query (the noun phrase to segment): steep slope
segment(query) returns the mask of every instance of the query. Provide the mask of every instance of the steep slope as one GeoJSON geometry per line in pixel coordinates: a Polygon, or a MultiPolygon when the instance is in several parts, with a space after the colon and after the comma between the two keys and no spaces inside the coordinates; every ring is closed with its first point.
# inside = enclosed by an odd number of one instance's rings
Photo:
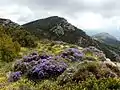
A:
{"type": "Polygon", "coordinates": [[[94,40],[87,35],[86,34],[85,32],[80,29],[79,29],[67,22],[67,20],[63,18],[56,16],[52,16],[54,17],[51,17],[43,19],[38,20],[28,23],[22,26],[24,27],[24,28],[38,37],[42,39],[43,37],[43,39],[46,38],[51,40],[55,40],[59,41],[58,40],[70,43],[77,44],[78,44],[83,47],[85,46],[89,46],[89,44],[93,45],[98,44],[94,42],[94,40]]]}
{"type": "Polygon", "coordinates": [[[9,19],[0,18],[0,25],[2,25],[13,26],[13,25],[16,26],[20,26],[20,25],[14,22],[9,19]]]}
{"type": "Polygon", "coordinates": [[[92,36],[93,38],[104,43],[114,45],[119,45],[120,43],[120,41],[116,40],[118,39],[108,33],[106,33],[102,32],[104,33],[99,33],[95,35],[92,36]]]}
{"type": "Polygon", "coordinates": [[[51,17],[49,17],[44,19],[40,19],[23,25],[24,28],[28,31],[40,38],[42,39],[46,39],[45,38],[50,40],[63,41],[69,43],[76,44],[82,47],[94,46],[99,49],[103,51],[106,55],[108,57],[113,60],[119,61],[120,60],[119,53],[120,53],[118,49],[108,45],[102,43],[96,40],[95,40],[89,36],[83,31],[80,29],[79,29],[71,24],[67,22],[67,20],[61,17],[55,16],[51,17]]]}
{"type": "Polygon", "coordinates": [[[0,26],[1,32],[2,32],[7,35],[11,37],[14,43],[16,40],[21,46],[26,47],[32,47],[36,46],[34,38],[34,36],[29,33],[31,32],[29,32],[25,30],[24,30],[22,26],[8,19],[6,19],[0,18],[0,26]]]}

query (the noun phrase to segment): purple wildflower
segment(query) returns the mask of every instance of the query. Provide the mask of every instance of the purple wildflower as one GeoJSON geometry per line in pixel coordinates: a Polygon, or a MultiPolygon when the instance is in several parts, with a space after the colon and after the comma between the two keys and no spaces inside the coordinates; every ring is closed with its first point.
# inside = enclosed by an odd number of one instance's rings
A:
{"type": "Polygon", "coordinates": [[[81,60],[84,56],[84,55],[79,49],[75,48],[70,48],[66,49],[62,54],[61,57],[66,58],[72,61],[77,61],[81,60]]]}
{"type": "Polygon", "coordinates": [[[19,80],[21,76],[22,72],[20,71],[16,71],[18,72],[12,72],[9,77],[9,82],[15,82],[19,80]]]}

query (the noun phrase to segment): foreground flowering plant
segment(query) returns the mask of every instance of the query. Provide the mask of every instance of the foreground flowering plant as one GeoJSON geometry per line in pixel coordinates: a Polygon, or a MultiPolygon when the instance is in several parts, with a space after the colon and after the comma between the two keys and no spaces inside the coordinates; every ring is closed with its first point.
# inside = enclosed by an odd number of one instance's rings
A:
{"type": "Polygon", "coordinates": [[[14,82],[20,79],[22,73],[20,72],[22,71],[16,71],[18,72],[14,72],[10,73],[9,78],[9,82],[14,82]]]}
{"type": "Polygon", "coordinates": [[[65,50],[61,55],[62,57],[68,59],[72,61],[81,61],[84,56],[84,53],[78,49],[76,48],[69,48],[65,50]]]}
{"type": "Polygon", "coordinates": [[[16,75],[16,74],[12,76],[9,77],[9,79],[13,79],[13,81],[15,81],[19,80],[19,77],[23,76],[21,75],[26,75],[29,79],[34,80],[39,80],[44,78],[48,78],[57,76],[61,74],[66,70],[67,66],[68,65],[61,60],[61,61],[59,60],[63,58],[58,58],[58,59],[52,56],[44,55],[39,55],[39,54],[34,52],[34,53],[31,54],[27,56],[24,56],[23,59],[17,61],[14,65],[14,71],[16,72],[13,72],[13,74],[17,72],[20,71],[21,73],[20,75],[16,75]],[[14,76],[16,77],[13,77],[14,76]]]}

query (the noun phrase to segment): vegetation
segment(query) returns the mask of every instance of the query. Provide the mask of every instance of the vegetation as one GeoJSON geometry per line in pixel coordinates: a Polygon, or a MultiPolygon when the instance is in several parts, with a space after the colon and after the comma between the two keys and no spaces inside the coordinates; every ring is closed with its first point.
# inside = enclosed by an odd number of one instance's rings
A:
{"type": "MultiPolygon", "coordinates": [[[[55,22],[51,24],[47,23],[53,34],[51,34],[52,40],[44,39],[46,38],[39,40],[36,45],[36,43],[34,37],[29,32],[25,31],[18,26],[14,25],[14,27],[11,27],[11,24],[4,27],[4,24],[0,29],[0,82],[0,90],[120,90],[120,67],[119,62],[114,62],[109,59],[108,58],[107,60],[106,55],[108,56],[112,58],[115,54],[108,53],[111,52],[111,51],[119,53],[117,49],[111,46],[103,44],[99,42],[93,40],[83,32],[81,32],[81,38],[77,37],[77,39],[81,39],[82,42],[76,45],[75,44],[73,40],[72,45],[68,42],[74,39],[73,36],[77,35],[79,36],[78,32],[74,32],[74,31],[75,27],[73,27],[64,20],[62,18],[61,22],[55,20],[56,21],[58,26],[53,27],[55,24],[55,22]],[[68,39],[68,36],[64,36],[67,37],[68,43],[66,43],[62,41],[53,41],[53,38],[58,37],[59,37],[60,40],[61,35],[71,35],[68,33],[62,33],[67,31],[69,27],[73,29],[74,35],[70,37],[73,39],[68,39]],[[76,46],[80,44],[81,46],[85,45],[84,47],[76,46]],[[56,31],[61,28],[62,28],[60,32],[56,31]],[[64,25],[60,23],[64,21],[64,25]],[[104,52],[103,51],[100,50],[104,48],[104,52]],[[54,34],[58,34],[55,37],[54,34]],[[104,53],[105,51],[107,54],[105,55],[104,53]],[[61,26],[59,29],[59,25],[61,26]],[[89,46],[89,45],[93,45],[93,46],[89,46]],[[97,47],[93,47],[94,45],[97,47]]],[[[55,17],[50,19],[54,20],[55,17]]],[[[45,26],[44,28],[49,28],[45,26]]]]}
{"type": "Polygon", "coordinates": [[[11,34],[12,39],[13,37],[13,41],[15,41],[19,42],[19,44],[23,47],[36,47],[37,45],[36,41],[38,41],[36,39],[38,38],[34,38],[36,37],[32,35],[28,32],[24,30],[15,30],[17,31],[13,31],[15,32],[11,34]]]}
{"type": "Polygon", "coordinates": [[[20,46],[17,42],[13,42],[11,37],[7,36],[9,35],[4,34],[2,30],[3,30],[1,27],[0,32],[1,32],[0,35],[0,60],[9,62],[10,61],[11,61],[17,56],[19,51],[20,51],[20,46]]]}
{"type": "Polygon", "coordinates": [[[19,90],[114,90],[119,90],[120,88],[119,70],[117,66],[115,66],[103,63],[103,62],[102,60],[101,62],[99,58],[98,61],[92,61],[88,59],[84,58],[85,57],[90,57],[97,58],[92,54],[88,54],[94,50],[86,48],[86,49],[80,47],[75,45],[71,45],[66,43],[61,42],[57,42],[45,41],[46,40],[39,42],[38,47],[32,49],[26,48],[21,48],[21,50],[19,53],[23,58],[14,62],[9,63],[4,63],[0,65],[1,66],[0,71],[1,75],[0,76],[0,90],[6,90],[10,89],[19,90]],[[59,64],[64,62],[67,66],[62,73],[58,73],[58,72],[60,68],[61,71],[64,66],[64,64],[59,64]],[[6,70],[7,67],[12,65],[10,64],[13,63],[14,66],[13,66],[9,69],[6,70]],[[80,54],[87,52],[88,49],[88,53],[83,55],[80,54]],[[44,78],[41,78],[41,75],[45,75],[44,78]],[[73,62],[71,56],[75,58],[73,62]],[[19,66],[19,65],[23,65],[24,63],[25,69],[23,66],[19,66]],[[39,68],[42,72],[40,75],[39,68]],[[63,55],[67,55],[67,57],[63,57],[63,55]],[[40,65],[36,63],[41,62],[40,65]],[[27,69],[26,66],[30,66],[27,69]],[[44,69],[43,67],[49,67],[44,69]],[[43,66],[43,63],[47,63],[45,64],[43,66]],[[53,73],[52,74],[53,71],[57,71],[53,73]],[[36,53],[36,51],[38,52],[40,53],[36,53]],[[38,57],[41,59],[37,59],[38,57]],[[37,66],[41,65],[40,66],[40,67],[37,66]],[[23,56],[26,55],[25,57],[23,56]],[[13,71],[11,72],[8,71],[13,71]],[[7,77],[6,75],[7,72],[7,77]]]}
{"type": "Polygon", "coordinates": [[[36,37],[32,35],[21,27],[20,25],[16,24],[13,22],[12,21],[9,25],[9,23],[6,25],[0,25],[1,29],[2,27],[2,32],[10,37],[11,37],[13,42],[17,42],[23,47],[36,47],[37,45],[36,40],[37,42],[37,38],[36,37]]]}
{"type": "MultiPolygon", "coordinates": [[[[120,51],[119,53],[120,49],[118,46],[108,45],[104,43],[100,42],[97,40],[95,40],[87,35],[85,32],[80,29],[79,29],[68,22],[67,21],[66,19],[56,16],[52,16],[54,17],[49,17],[44,19],[40,19],[26,24],[24,25],[22,25],[27,31],[32,33],[34,35],[41,39],[47,39],[52,40],[63,41],[71,44],[75,44],[85,48],[85,47],[92,46],[93,46],[101,50],[105,53],[106,57],[111,59],[113,62],[113,60],[116,61],[120,61],[120,59],[117,58],[120,58],[120,51]]],[[[114,40],[109,40],[112,41],[114,40]]]]}

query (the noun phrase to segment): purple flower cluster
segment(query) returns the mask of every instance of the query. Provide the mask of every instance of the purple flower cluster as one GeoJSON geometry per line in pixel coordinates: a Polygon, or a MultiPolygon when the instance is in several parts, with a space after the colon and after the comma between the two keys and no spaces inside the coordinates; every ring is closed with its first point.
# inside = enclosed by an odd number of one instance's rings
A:
{"type": "Polygon", "coordinates": [[[47,78],[60,75],[60,74],[64,72],[64,70],[66,70],[67,65],[63,62],[59,62],[52,59],[47,60],[49,59],[42,59],[39,64],[36,65],[29,71],[28,76],[30,79],[40,79],[47,78]]]}
{"type": "Polygon", "coordinates": [[[104,61],[106,60],[106,57],[104,53],[102,52],[104,51],[101,51],[98,49],[92,46],[88,46],[90,47],[84,48],[82,52],[87,55],[90,55],[94,57],[97,57],[99,60],[104,61]]]}
{"type": "Polygon", "coordinates": [[[69,48],[67,49],[63,52],[61,56],[64,58],[67,58],[71,60],[72,61],[78,61],[82,60],[83,56],[84,58],[84,53],[82,53],[79,49],[75,48],[69,48]]]}
{"type": "Polygon", "coordinates": [[[60,61],[60,58],[58,59],[55,57],[49,55],[45,55],[44,53],[44,55],[40,55],[37,53],[33,53],[28,56],[22,57],[24,58],[18,61],[14,64],[14,71],[20,71],[23,73],[21,74],[27,75],[28,78],[33,80],[37,79],[37,80],[41,79],[46,78],[57,76],[64,72],[65,69],[66,71],[67,66],[64,62],[60,61]]]}
{"type": "Polygon", "coordinates": [[[9,78],[9,82],[14,82],[20,79],[22,72],[20,71],[16,71],[18,72],[14,72],[10,73],[9,78]]]}

